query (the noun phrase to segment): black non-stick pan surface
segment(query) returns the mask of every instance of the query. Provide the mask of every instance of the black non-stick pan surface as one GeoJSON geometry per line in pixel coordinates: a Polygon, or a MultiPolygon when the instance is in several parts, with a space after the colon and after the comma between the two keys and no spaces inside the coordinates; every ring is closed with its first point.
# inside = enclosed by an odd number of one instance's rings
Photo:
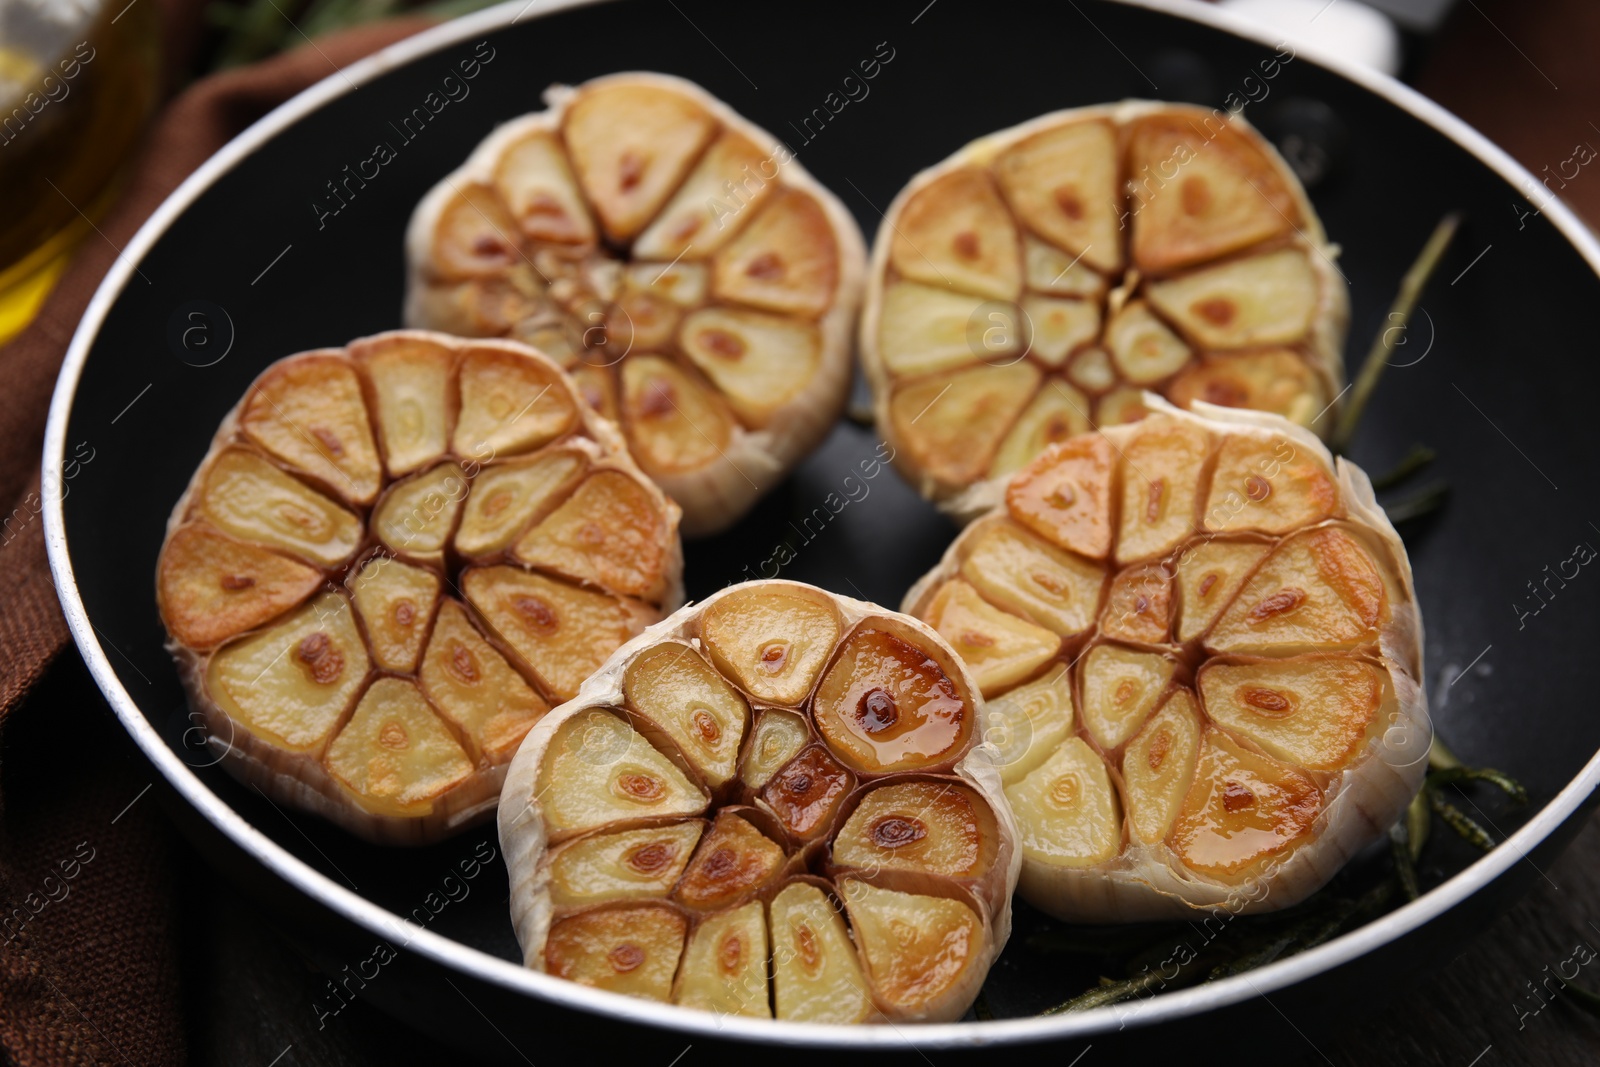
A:
{"type": "MultiPolygon", "coordinates": [[[[1043,1043],[1065,1064],[1089,1045],[1237,1057],[1268,1047],[1296,1057],[1409,972],[1432,963],[1530,882],[1575,828],[1600,770],[1593,674],[1600,635],[1599,509],[1594,455],[1600,248],[1543,187],[1462,124],[1396,84],[1231,31],[1205,5],[1128,6],[1084,0],[1030,6],[956,0],[749,5],[710,0],[622,0],[564,9],[514,3],[435,31],[331,77],[245,134],[185,185],[128,248],[83,320],[55,399],[45,464],[51,556],[76,638],[115,710],[156,765],[152,777],[178,821],[246,891],[269,902],[332,981],[319,1003],[361,994],[418,1026],[498,1059],[543,1063],[596,1054],[664,1065],[686,1047],[778,1062],[836,1055],[945,1063],[1043,1043]],[[1240,105],[1301,170],[1351,285],[1351,360],[1381,328],[1402,274],[1443,213],[1461,211],[1465,219],[1372,403],[1350,455],[1376,474],[1420,441],[1440,454],[1426,478],[1449,484],[1444,510],[1404,526],[1427,628],[1426,657],[1434,722],[1464,759],[1513,773],[1533,795],[1523,809],[1482,800],[1481,817],[1510,840],[1484,859],[1457,841],[1431,849],[1424,899],[1321,948],[1241,977],[1087,1014],[1027,1018],[1095,983],[1095,961],[1030,950],[1029,938],[1052,927],[1024,905],[986,996],[1000,1022],[894,1029],[762,1025],[625,1001],[520,970],[492,825],[425,850],[375,848],[239,785],[215,765],[164,648],[152,580],[167,516],[225,412],[269,361],[400,325],[404,228],[415,202],[499,122],[539,107],[545,86],[635,68],[688,76],[779,137],[853,210],[868,235],[903,182],[973,138],[1053,109],[1139,96],[1240,105]],[[344,181],[382,142],[395,156],[361,185],[344,181]],[[418,133],[399,125],[431,96],[448,100],[418,133]]],[[[846,423],[731,532],[687,546],[691,597],[746,578],[781,575],[893,606],[956,532],[888,469],[855,490],[843,483],[878,446],[871,429],[846,423]],[[835,514],[822,506],[829,493],[855,498],[835,514]]]]}

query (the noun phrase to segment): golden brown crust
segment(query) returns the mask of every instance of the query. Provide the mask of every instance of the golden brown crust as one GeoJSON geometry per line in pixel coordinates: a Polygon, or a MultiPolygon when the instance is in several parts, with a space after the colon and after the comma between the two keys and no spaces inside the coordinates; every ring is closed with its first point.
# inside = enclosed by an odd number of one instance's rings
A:
{"type": "Polygon", "coordinates": [[[622,425],[638,461],[684,509],[683,531],[694,537],[729,526],[827,434],[844,408],[853,365],[851,348],[865,261],[865,245],[849,212],[806,172],[784,145],[690,82],[660,74],[626,73],[547,91],[548,108],[500,126],[418,205],[408,229],[407,324],[474,336],[509,336],[530,342],[588,378],[594,399],[622,425]]]}
{"type": "Polygon", "coordinates": [[[1196,909],[1273,910],[1301,901],[1400,815],[1420,783],[1431,733],[1422,685],[1421,622],[1406,553],[1360,469],[1333,457],[1310,432],[1266,413],[1203,406],[1191,414],[1150,396],[1151,418],[1056,445],[1016,475],[975,486],[971,498],[986,510],[906,596],[902,609],[933,624],[963,654],[989,700],[991,729],[1008,737],[1003,775],[1024,846],[1019,892],[1036,907],[1071,921],[1131,921],[1184,915],[1196,909]],[[1080,562],[1071,582],[1039,556],[1004,556],[992,549],[1001,531],[1027,529],[1080,562]],[[1011,669],[1024,648],[1021,626],[1033,626],[1039,651],[1022,670],[1011,669]],[[1104,452],[1110,465],[1085,468],[1084,457],[1104,452]],[[964,613],[951,610],[955,590],[970,598],[964,613]],[[1142,545],[1123,563],[1122,543],[1142,545]],[[1055,633],[1035,624],[1065,620],[1055,633]]]}
{"type": "Polygon", "coordinates": [[[229,414],[171,516],[157,575],[158,602],[187,693],[225,767],[275,800],[316,812],[358,834],[383,843],[427,843],[485,818],[498,795],[506,764],[525,731],[616,647],[682,602],[678,509],[630,460],[617,430],[585,406],[570,379],[543,356],[510,341],[467,341],[419,331],[395,331],[331,350],[288,357],[269,367],[229,414]],[[465,556],[454,541],[468,503],[475,515],[512,513],[503,544],[465,556]],[[525,625],[560,631],[540,649],[491,625],[471,589],[487,589],[525,625]],[[498,474],[550,464],[566,477],[508,482],[498,474]],[[543,493],[541,506],[522,507],[517,493],[543,493]],[[541,582],[537,589],[502,589],[499,573],[514,583],[541,582]]]}
{"type": "Polygon", "coordinates": [[[1016,470],[1041,449],[1089,427],[1117,425],[1143,415],[1139,391],[1149,389],[1186,406],[1195,400],[1272,411],[1323,433],[1332,425],[1342,378],[1342,344],[1348,316],[1347,288],[1305,193],[1283,160],[1242,118],[1186,105],[1130,101],[1052,113],[975,141],[910,181],[891,205],[874,247],[858,342],[874,398],[876,422],[911,484],[961,521],[973,517],[967,487],[1016,470]]]}
{"type": "MultiPolygon", "coordinates": [[[[570,944],[574,921],[623,899],[667,908],[689,919],[683,967],[670,1000],[698,1008],[818,1021],[933,1021],[960,1017],[1007,939],[1018,856],[1009,809],[1000,802],[993,748],[980,740],[981,699],[962,663],[928,627],[902,615],[790,581],[760,581],[735,586],[682,610],[635,638],[529,734],[511,765],[500,805],[500,837],[511,874],[513,919],[528,967],[557,971],[551,946],[570,944]],[[747,989],[709,981],[702,937],[724,937],[736,913],[742,930],[769,930],[776,988],[762,977],[747,989]],[[725,779],[727,730],[738,729],[738,774],[725,779]],[[686,866],[680,838],[711,819],[686,866]]],[[[618,942],[606,968],[581,979],[603,988],[623,989],[646,960],[618,942]]]]}

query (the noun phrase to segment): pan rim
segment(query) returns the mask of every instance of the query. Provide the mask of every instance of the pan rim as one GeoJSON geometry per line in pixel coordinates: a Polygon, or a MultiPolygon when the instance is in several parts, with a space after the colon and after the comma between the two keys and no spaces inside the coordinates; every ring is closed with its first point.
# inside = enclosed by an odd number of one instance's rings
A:
{"type": "MultiPolygon", "coordinates": [[[[869,1050],[909,1045],[928,1050],[1058,1041],[1176,1020],[1266,995],[1358,958],[1420,927],[1458,905],[1518,863],[1581,806],[1600,781],[1600,753],[1501,845],[1417,900],[1324,945],[1238,976],[1141,1000],[1131,1013],[1125,1005],[1047,1017],[895,1027],[819,1025],[717,1016],[620,996],[555,978],[432,932],[378,905],[309,866],[251,824],[213,792],[160,736],[117,676],[84,607],[69,558],[59,481],[48,477],[64,463],[67,426],[87,357],[107,315],[144,257],[179,216],[215,181],[298,120],[391,70],[488,31],[503,29],[525,19],[604,2],[600,0],[512,0],[421,32],[339,70],[277,107],[231,140],[176,188],[129,241],[101,282],[73,335],[50,403],[42,459],[44,532],[49,563],[68,627],[97,684],[126,730],[167,782],[214,827],[297,890],[371,933],[394,938],[441,966],[526,996],[594,1015],[615,1017],[683,1034],[809,1047],[869,1050]]],[[[1298,43],[1295,54],[1390,102],[1449,138],[1518,190],[1538,180],[1504,151],[1440,105],[1394,79],[1298,43]]],[[[1270,47],[1282,39],[1223,10],[1178,0],[1107,0],[1195,23],[1270,47]]],[[[1600,276],[1600,243],[1565,203],[1553,199],[1542,212],[1600,276]]]]}

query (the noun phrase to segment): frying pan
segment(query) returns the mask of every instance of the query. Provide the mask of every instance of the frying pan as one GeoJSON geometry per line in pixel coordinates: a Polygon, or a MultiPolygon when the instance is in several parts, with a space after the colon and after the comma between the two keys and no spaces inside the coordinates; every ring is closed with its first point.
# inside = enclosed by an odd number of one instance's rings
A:
{"type": "MultiPolygon", "coordinates": [[[[512,3],[442,26],[335,73],[252,126],[188,179],[130,242],[94,298],[71,344],[50,411],[44,460],[49,557],[73,635],[113,710],[154,766],[156,791],[187,835],[246,892],[268,905],[329,978],[313,994],[328,1011],[355,994],[466,1050],[516,1064],[619,1049],[645,1063],[667,1063],[683,1052],[784,1064],[828,1056],[903,1062],[996,1059],[1033,1046],[1070,1062],[1086,1048],[1236,1059],[1252,1047],[1302,1052],[1420,968],[1439,962],[1526,888],[1580,826],[1600,771],[1600,729],[1589,671],[1600,637],[1600,573],[1571,572],[1575,544],[1600,544],[1594,466],[1581,436],[1600,388],[1589,310],[1600,305],[1600,245],[1529,173],[1458,120],[1394,81],[1299,51],[1286,63],[1272,40],[1201,4],[1079,2],[1010,8],[966,0],[864,4],[832,0],[760,10],[719,0],[512,3]],[[270,360],[398,325],[403,283],[401,232],[415,201],[500,121],[536,108],[544,86],[626,69],[658,69],[692,78],[777,135],[874,230],[882,208],[910,175],[976,136],[1052,109],[1140,95],[1223,105],[1231,94],[1301,168],[1351,284],[1353,350],[1379,330],[1400,276],[1443,212],[1459,209],[1466,219],[1369,411],[1351,456],[1379,472],[1419,441],[1438,449],[1434,471],[1452,487],[1447,508],[1407,529],[1424,617],[1435,724],[1469,763],[1499,766],[1524,781],[1534,799],[1522,809],[1484,808],[1504,843],[1481,857],[1445,839],[1431,847],[1426,895],[1319,948],[1226,980],[1074,1015],[1035,1016],[1093,983],[1093,968],[1028,948],[1047,921],[1026,908],[987,989],[997,1020],[911,1028],[806,1026],[724,1018],[614,997],[521,968],[491,826],[425,850],[376,849],[240,785],[215,766],[165,653],[151,582],[166,517],[225,411],[270,360]],[[479,67],[424,124],[400,125],[473,56],[479,67]],[[343,184],[381,140],[395,150],[374,178],[343,184]],[[872,57],[882,62],[873,80],[844,82],[872,57]]],[[[891,605],[937,557],[955,530],[888,472],[821,528],[801,522],[877,444],[869,429],[846,423],[732,532],[688,546],[690,595],[771,572],[781,543],[794,555],[783,575],[891,605]]]]}

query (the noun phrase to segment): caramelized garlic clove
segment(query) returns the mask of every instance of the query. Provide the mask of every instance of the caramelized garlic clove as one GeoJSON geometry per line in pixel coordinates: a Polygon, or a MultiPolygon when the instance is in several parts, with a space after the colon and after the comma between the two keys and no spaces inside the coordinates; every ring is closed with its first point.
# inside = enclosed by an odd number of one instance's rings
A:
{"type": "Polygon", "coordinates": [[[1318,309],[1318,279],[1306,252],[1296,249],[1284,249],[1201,269],[1173,279],[1152,283],[1147,293],[1153,306],[1199,344],[1213,350],[1292,344],[1307,337],[1318,309]]]}
{"type": "Polygon", "coordinates": [[[570,431],[577,421],[577,412],[556,368],[545,363],[529,359],[521,352],[503,348],[480,347],[469,349],[462,358],[459,374],[460,411],[452,442],[455,454],[482,462],[533,450],[570,431]]]}
{"type": "Polygon", "coordinates": [[[628,438],[636,458],[647,470],[657,474],[685,473],[705,467],[729,448],[735,425],[725,401],[680,368],[662,357],[633,355],[623,362],[621,410],[628,438]]]}
{"type": "Polygon", "coordinates": [[[426,701],[414,683],[396,678],[379,678],[368,688],[352,715],[329,746],[326,762],[331,773],[353,793],[362,807],[394,815],[413,817],[431,812],[435,801],[473,773],[472,761],[426,701]]]}
{"type": "Polygon", "coordinates": [[[1017,616],[1047,628],[1066,638],[1088,631],[1097,616],[1107,573],[1101,565],[1057,548],[1008,520],[986,524],[972,538],[959,574],[987,600],[1017,616]]]}
{"type": "Polygon", "coordinates": [[[285,551],[313,565],[332,569],[350,559],[361,542],[361,523],[357,516],[316,490],[296,480],[252,450],[230,446],[217,455],[205,471],[196,502],[199,515],[225,533],[238,539],[285,551]]]}
{"type": "Polygon", "coordinates": [[[452,429],[455,355],[446,346],[411,336],[391,335],[357,342],[350,347],[350,353],[371,384],[379,442],[382,447],[386,469],[391,477],[403,476],[438,460],[447,450],[452,429]]]}
{"type": "Polygon", "coordinates": [[[718,668],[759,701],[786,706],[799,705],[809,694],[839,639],[840,625],[836,610],[826,598],[796,586],[776,589],[753,586],[730,593],[706,610],[700,621],[700,635],[718,668]]]}
{"type": "Polygon", "coordinates": [[[562,722],[543,754],[537,794],[526,801],[538,807],[550,838],[559,839],[618,822],[699,814],[706,809],[707,797],[671,760],[651,745],[631,726],[612,711],[591,708],[562,722]]]}
{"type": "Polygon", "coordinates": [[[567,842],[552,852],[550,863],[550,900],[557,908],[573,908],[618,901],[648,898],[666,898],[681,876],[706,825],[696,820],[679,823],[589,835],[567,842]]]}
{"type": "Polygon", "coordinates": [[[501,198],[523,234],[530,239],[574,245],[590,244],[595,240],[594,227],[559,139],[552,134],[540,131],[520,138],[507,147],[495,171],[494,179],[501,198]]]}
{"type": "Polygon", "coordinates": [[[419,673],[420,683],[429,700],[469,738],[477,753],[498,763],[512,755],[531,726],[550,709],[546,703],[473,626],[464,607],[449,597],[442,602],[419,673]]]}
{"type": "Polygon", "coordinates": [[[673,908],[660,904],[632,904],[587,910],[559,920],[552,927],[541,959],[544,969],[553,975],[603,990],[664,1002],[671,998],[673,980],[682,957],[688,921],[673,908]]]}
{"type": "Polygon", "coordinates": [[[1021,288],[1020,235],[990,176],[977,167],[951,171],[922,186],[905,201],[892,235],[889,256],[894,268],[906,278],[999,300],[1015,300],[1021,288]]]}
{"type": "Polygon", "coordinates": [[[991,605],[967,582],[957,579],[942,586],[925,609],[926,619],[964,659],[985,695],[997,694],[1028,677],[1058,653],[1062,643],[1057,634],[1011,615],[991,605]]]}
{"type": "Polygon", "coordinates": [[[203,650],[274,619],[312,594],[324,582],[322,572],[263,548],[232,539],[203,524],[191,524],[177,529],[163,547],[157,570],[157,592],[160,610],[174,639],[192,648],[203,650]]]}
{"type": "Polygon", "coordinates": [[[769,904],[771,938],[773,945],[773,990],[777,1019],[824,1024],[848,1024],[868,1021],[875,1013],[857,950],[838,911],[823,890],[806,882],[793,882],[778,893],[769,904]]]}
{"type": "Polygon", "coordinates": [[[362,565],[350,585],[353,601],[369,643],[374,661],[380,669],[403,673],[414,672],[437,607],[441,586],[439,578],[432,572],[386,556],[375,556],[362,565]]]}
{"type": "Polygon", "coordinates": [[[966,785],[948,780],[925,779],[871,787],[862,795],[833,842],[832,861],[837,867],[933,874],[956,880],[978,880],[993,866],[999,846],[997,821],[988,804],[966,785]]]}
{"type": "Polygon", "coordinates": [[[1052,448],[1045,459],[1031,465],[1008,482],[1005,501],[1012,518],[1055,545],[1091,559],[1104,559],[1109,555],[1113,533],[1112,508],[1114,456],[1111,444],[1100,435],[1084,434],[1052,448]]]}
{"type": "Polygon", "coordinates": [[[369,659],[347,598],[329,591],[317,597],[270,627],[224,646],[212,655],[206,673],[207,694],[234,720],[248,730],[291,752],[319,750],[360,690],[369,670],[369,659]]]}
{"type": "Polygon", "coordinates": [[[1047,379],[1030,404],[1017,419],[999,448],[989,469],[990,478],[1011,474],[1020,469],[1049,447],[1091,429],[1089,414],[1092,402],[1078,390],[1060,378],[1052,377],[1047,379]]]}
{"type": "Polygon", "coordinates": [[[751,711],[743,697],[690,646],[668,642],[644,652],[631,662],[624,676],[623,691],[629,706],[665,732],[713,789],[719,789],[736,775],[738,756],[751,711]]]}
{"type": "Polygon", "coordinates": [[[765,835],[737,811],[724,809],[716,817],[696,849],[677,885],[672,897],[687,908],[701,912],[719,911],[745,900],[779,876],[786,862],[784,848],[765,835]]]}
{"type": "Polygon", "coordinates": [[[1209,718],[1220,726],[1277,759],[1312,771],[1339,771],[1360,757],[1385,705],[1394,702],[1387,672],[1372,663],[1340,656],[1319,656],[1253,663],[1210,662],[1198,673],[1198,687],[1209,718]]]}
{"type": "MultiPolygon", "coordinates": [[[[840,254],[829,219],[815,197],[786,188],[778,192],[713,260],[712,290],[719,299],[797,317],[816,318],[828,310],[838,286],[841,271],[840,254]]],[[[747,203],[740,211],[751,211],[753,206],[747,203]]]]}
{"type": "Polygon", "coordinates": [[[654,619],[641,605],[631,604],[608,594],[580,589],[558,580],[507,566],[468,569],[460,582],[466,597],[521,664],[548,691],[565,701],[575,695],[582,683],[618,647],[654,619]]]}
{"type": "Polygon", "coordinates": [[[556,508],[578,483],[588,466],[584,456],[577,451],[544,451],[536,456],[485,467],[474,480],[472,492],[466,503],[454,541],[456,549],[469,558],[483,558],[506,550],[524,529],[556,508]]]}
{"type": "Polygon", "coordinates": [[[765,905],[759,901],[751,901],[741,906],[717,913],[701,922],[691,935],[679,969],[674,1000],[677,1005],[723,1015],[739,1015],[758,1018],[771,1018],[767,969],[769,950],[765,905]]]}
{"type": "Polygon", "coordinates": [[[1019,141],[996,160],[995,173],[1014,211],[1028,227],[1097,270],[1112,271],[1122,267],[1122,192],[1118,187],[1117,133],[1109,123],[1084,120],[1043,131],[1019,141]]]}
{"type": "Polygon", "coordinates": [[[925,895],[876,886],[855,877],[842,880],[838,886],[855,932],[875,999],[901,1018],[916,1019],[949,1014],[952,1007],[964,1008],[976,995],[985,969],[978,962],[987,954],[986,931],[982,920],[973,908],[957,898],[925,895]]]}
{"type": "Polygon", "coordinates": [[[687,97],[657,86],[622,82],[593,84],[579,89],[566,113],[562,133],[576,175],[589,203],[593,206],[608,239],[621,243],[633,238],[657,214],[716,131],[715,121],[704,109],[687,97]]]}
{"type": "Polygon", "coordinates": [[[732,409],[748,427],[759,428],[767,425],[776,414],[803,392],[813,378],[820,363],[821,341],[814,326],[782,317],[712,306],[686,316],[678,338],[684,353],[724,395],[732,409]]]}
{"type": "Polygon", "coordinates": [[[394,484],[384,494],[373,511],[370,523],[373,532],[385,547],[411,558],[438,562],[455,529],[458,515],[469,491],[469,483],[460,465],[447,462],[394,484]]]}
{"type": "Polygon", "coordinates": [[[1003,366],[980,366],[910,382],[894,391],[890,401],[890,417],[896,438],[903,442],[904,449],[931,478],[961,486],[981,476],[990,466],[1006,434],[1038,390],[1042,374],[1028,362],[1012,362],[1003,366]]]}
{"type": "Polygon", "coordinates": [[[623,472],[606,470],[592,473],[555,510],[514,543],[511,557],[529,566],[627,596],[658,601],[665,592],[667,556],[671,550],[671,531],[659,505],[644,484],[623,472]]]}
{"type": "Polygon", "coordinates": [[[1284,176],[1284,166],[1261,141],[1239,131],[1240,121],[1223,119],[1198,109],[1182,109],[1187,112],[1148,117],[1134,124],[1127,148],[1130,209],[1133,213],[1132,257],[1141,268],[1159,274],[1214,258],[1289,232],[1299,224],[1300,207],[1284,176]]]}
{"type": "Polygon", "coordinates": [[[1152,845],[1165,839],[1171,831],[1194,777],[1202,729],[1194,697],[1187,689],[1176,689],[1170,694],[1160,708],[1128,744],[1122,756],[1121,766],[1130,832],[1139,841],[1152,845]]]}
{"type": "Polygon", "coordinates": [[[1323,796],[1310,776],[1290,766],[1250,751],[1221,731],[1211,727],[1204,733],[1195,777],[1172,833],[1173,850],[1188,867],[1216,879],[1236,884],[1273,859],[1281,860],[1308,841],[1316,819],[1323,809],[1323,796]]]}

